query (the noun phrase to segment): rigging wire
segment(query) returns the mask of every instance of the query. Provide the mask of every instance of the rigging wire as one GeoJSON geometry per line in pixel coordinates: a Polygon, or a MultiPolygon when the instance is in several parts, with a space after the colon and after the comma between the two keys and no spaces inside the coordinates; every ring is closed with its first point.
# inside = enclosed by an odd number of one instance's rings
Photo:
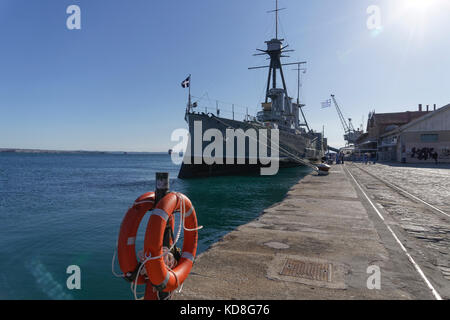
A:
{"type": "MultiPolygon", "coordinates": [[[[291,156],[293,160],[296,160],[297,162],[309,167],[318,172],[318,168],[309,162],[288,151],[287,149],[283,148],[278,144],[279,145],[275,144],[269,148],[272,150],[277,147],[285,153],[291,156]]],[[[222,121],[218,118],[215,119],[228,127],[232,127],[233,129],[237,129],[236,128],[222,121]]],[[[255,142],[259,142],[258,140],[250,136],[248,137],[252,139],[257,141],[255,142]]],[[[259,129],[254,126],[250,123],[250,125],[255,129],[259,129]]],[[[263,143],[265,147],[269,147],[268,145],[263,143]]]]}

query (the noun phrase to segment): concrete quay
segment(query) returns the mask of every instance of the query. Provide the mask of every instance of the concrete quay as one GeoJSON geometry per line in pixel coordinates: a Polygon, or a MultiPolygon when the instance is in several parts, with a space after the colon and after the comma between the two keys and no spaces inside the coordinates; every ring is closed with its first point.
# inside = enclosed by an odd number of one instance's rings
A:
{"type": "MultiPolygon", "coordinates": [[[[315,173],[304,178],[290,190],[284,200],[263,211],[259,218],[234,230],[198,257],[181,293],[175,295],[175,299],[201,300],[206,299],[270,300],[347,299],[435,299],[433,293],[397,241],[403,239],[402,234],[396,239],[387,227],[392,222],[383,220],[352,178],[346,166],[335,165],[328,176],[319,176],[315,173]]],[[[386,214],[380,206],[381,213],[386,214]]]]}

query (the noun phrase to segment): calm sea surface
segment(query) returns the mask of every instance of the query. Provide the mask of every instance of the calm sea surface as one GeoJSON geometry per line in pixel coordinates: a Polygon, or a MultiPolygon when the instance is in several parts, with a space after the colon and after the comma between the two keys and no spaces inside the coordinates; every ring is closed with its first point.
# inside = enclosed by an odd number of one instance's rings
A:
{"type": "MultiPolygon", "coordinates": [[[[171,190],[184,193],[192,200],[197,212],[199,224],[205,226],[199,233],[199,254],[225,234],[239,226],[256,218],[263,209],[283,199],[287,191],[302,177],[311,171],[306,168],[283,169],[276,177],[247,176],[243,177],[222,177],[184,181],[176,179],[179,167],[171,163],[170,156],[162,154],[142,155],[96,154],[28,154],[0,153],[0,299],[132,299],[129,283],[111,275],[111,261],[121,221],[127,210],[138,196],[154,189],[156,171],[165,171],[170,173],[171,190]],[[66,268],[70,265],[78,265],[81,269],[81,290],[68,290],[66,286],[66,268]]],[[[138,234],[137,248],[141,248],[147,220],[144,220],[138,234]]],[[[120,271],[116,263],[116,271],[120,271]]]]}

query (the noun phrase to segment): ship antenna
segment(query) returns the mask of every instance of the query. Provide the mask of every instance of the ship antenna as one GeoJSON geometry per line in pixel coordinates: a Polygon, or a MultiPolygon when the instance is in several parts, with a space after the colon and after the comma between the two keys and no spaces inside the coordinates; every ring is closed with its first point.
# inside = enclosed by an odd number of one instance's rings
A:
{"type": "Polygon", "coordinates": [[[298,79],[297,83],[298,87],[297,94],[297,104],[300,104],[300,89],[302,85],[301,80],[301,72],[306,73],[307,69],[305,68],[301,68],[302,63],[298,62],[300,63],[295,63],[297,64],[297,68],[292,70],[299,72],[298,73],[298,79]]]}
{"type": "Polygon", "coordinates": [[[297,100],[297,105],[300,110],[301,113],[304,121],[304,125],[307,127],[308,131],[312,131],[311,130],[308,124],[307,120],[303,111],[303,107],[306,105],[300,103],[300,89],[302,85],[301,82],[301,72],[306,73],[307,69],[305,68],[301,68],[301,65],[304,64],[300,62],[298,63],[297,64],[297,68],[292,70],[299,72],[298,73],[298,81],[297,100]]]}
{"type": "Polygon", "coordinates": [[[275,39],[278,39],[278,12],[282,10],[284,10],[287,8],[283,8],[279,9],[278,6],[278,0],[276,0],[276,9],[271,11],[268,11],[268,13],[275,13],[275,19],[276,25],[275,27],[276,31],[276,35],[275,39]]]}

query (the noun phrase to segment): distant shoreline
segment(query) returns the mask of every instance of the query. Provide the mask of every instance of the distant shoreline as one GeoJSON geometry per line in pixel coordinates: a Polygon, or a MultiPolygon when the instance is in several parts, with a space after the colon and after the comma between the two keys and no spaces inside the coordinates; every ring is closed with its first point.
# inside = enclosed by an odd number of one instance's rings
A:
{"type": "Polygon", "coordinates": [[[167,152],[155,152],[121,151],[97,151],[75,150],[55,150],[33,149],[7,148],[0,148],[0,153],[22,153],[45,154],[143,154],[141,155],[148,154],[167,154],[167,152]]]}

